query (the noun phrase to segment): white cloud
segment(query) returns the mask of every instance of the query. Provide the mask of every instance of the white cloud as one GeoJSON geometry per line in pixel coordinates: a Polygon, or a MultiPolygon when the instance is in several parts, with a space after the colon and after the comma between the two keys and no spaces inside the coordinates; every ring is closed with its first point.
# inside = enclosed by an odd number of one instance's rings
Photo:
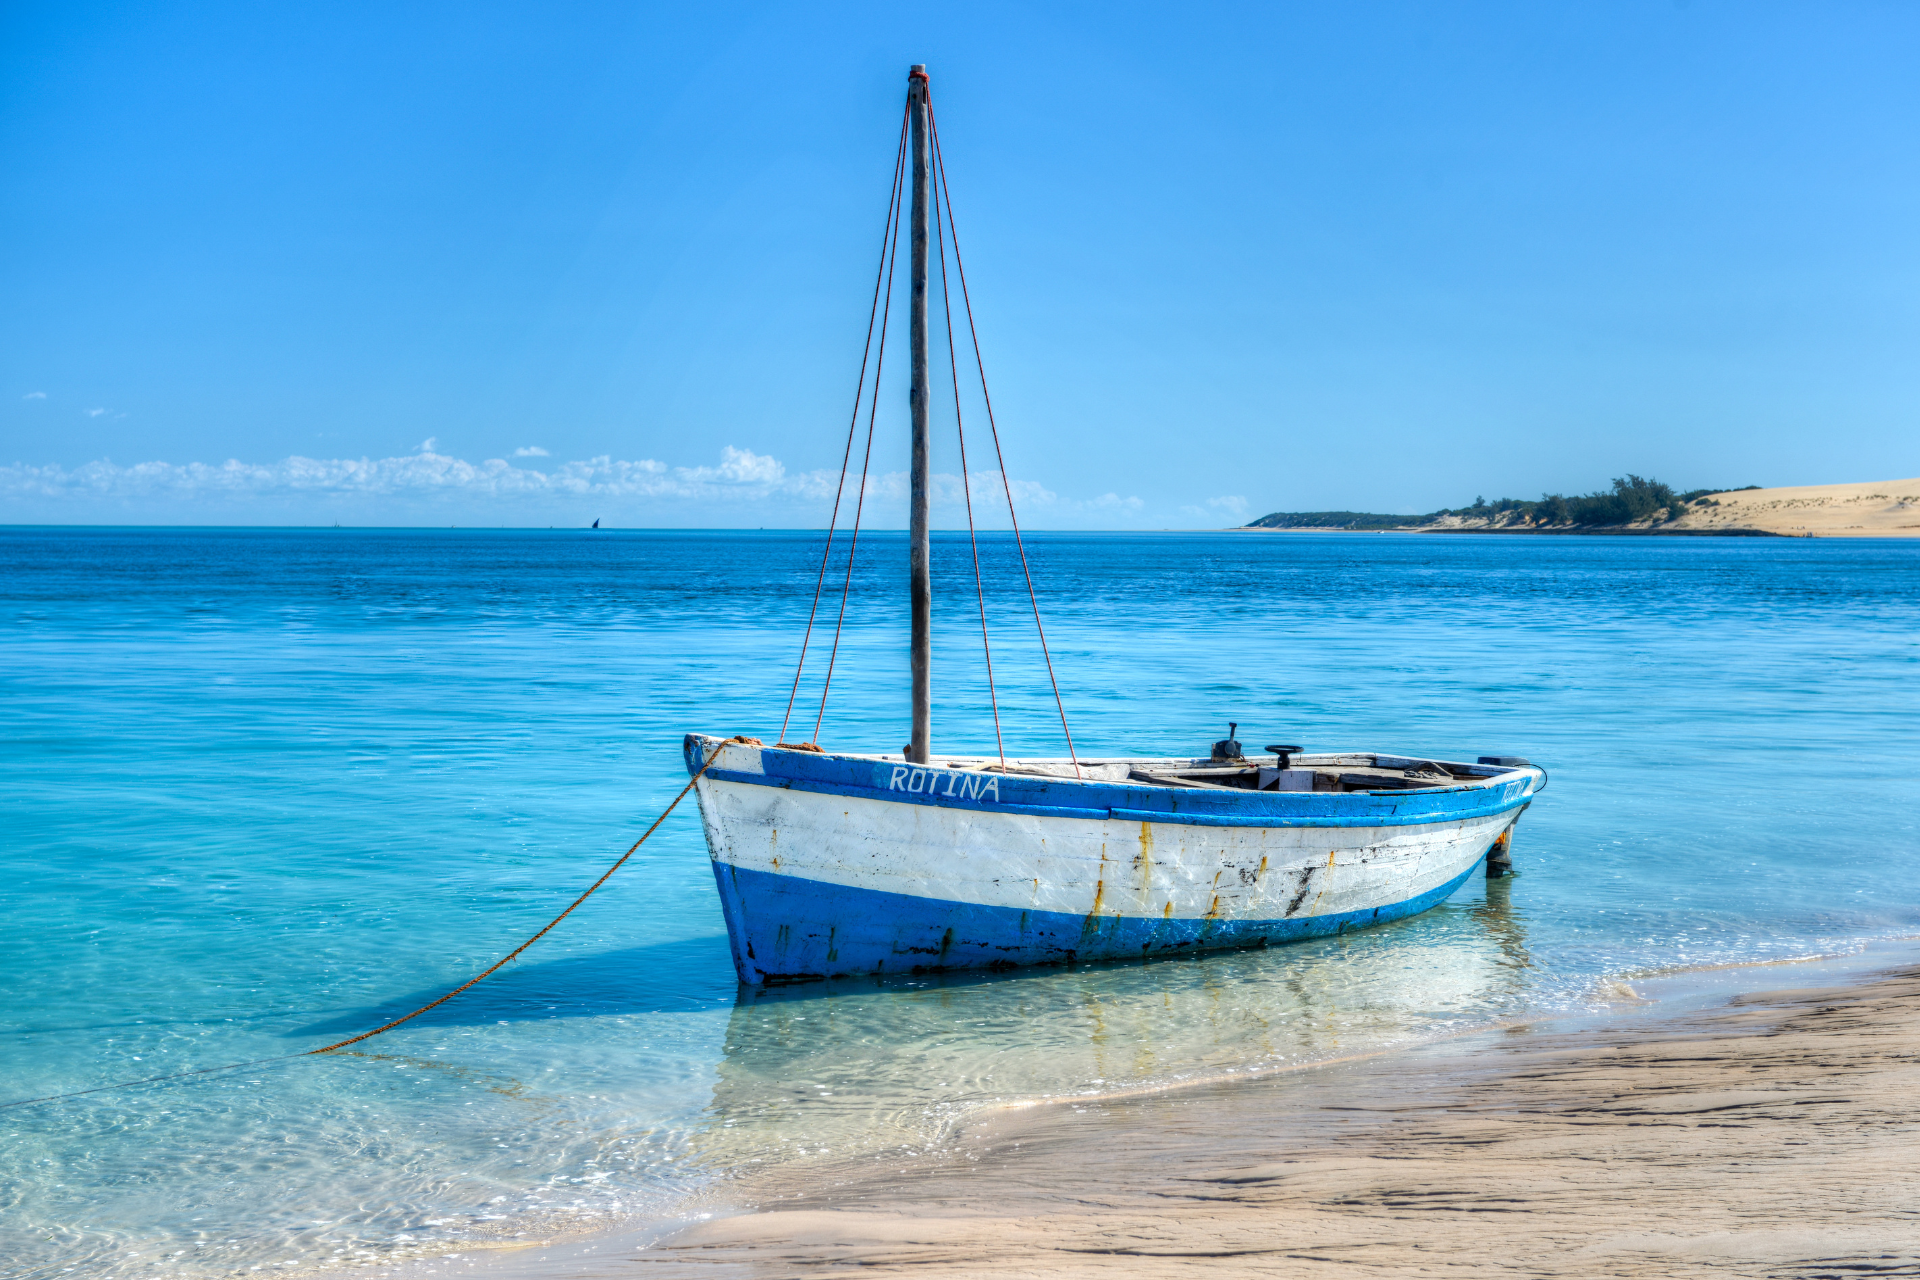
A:
{"type": "Polygon", "coordinates": [[[551,474],[519,468],[497,458],[477,464],[431,452],[431,440],[413,456],[379,459],[317,459],[295,456],[270,464],[252,464],[231,459],[222,464],[149,462],[122,467],[104,459],[77,467],[15,465],[0,467],[0,495],[77,496],[261,497],[299,493],[379,495],[459,493],[497,498],[549,494],[624,496],[654,496],[687,488],[663,476],[665,465],[652,460],[626,462],[604,457],[566,464],[551,474]]]}
{"type": "Polygon", "coordinates": [[[1193,519],[1213,523],[1225,518],[1235,525],[1244,525],[1247,519],[1249,503],[1243,496],[1228,495],[1210,498],[1200,505],[1185,505],[1179,508],[1181,514],[1193,519]]]}
{"type": "Polygon", "coordinates": [[[44,400],[48,398],[44,391],[36,391],[28,393],[23,396],[23,400],[44,400]]]}
{"type": "Polygon", "coordinates": [[[676,474],[689,484],[710,484],[715,483],[777,485],[785,478],[784,464],[769,456],[755,454],[751,451],[725,446],[722,451],[722,461],[719,467],[675,468],[676,474]]]}
{"type": "Polygon", "coordinates": [[[433,455],[437,441],[437,437],[429,437],[416,447],[416,452],[423,455],[433,455]]]}
{"type": "MultiPolygon", "coordinates": [[[[105,459],[76,466],[0,465],[0,518],[106,519],[137,511],[143,518],[196,519],[223,513],[296,522],[355,514],[380,519],[456,519],[461,523],[543,523],[557,514],[577,515],[581,500],[639,523],[650,516],[709,524],[786,522],[803,526],[823,522],[842,478],[838,471],[822,469],[792,475],[778,458],[727,445],[712,466],[671,466],[654,459],[618,460],[606,455],[533,469],[498,458],[474,462],[436,453],[437,438],[428,438],[410,456],[324,460],[295,455],[272,463],[145,462],[123,466],[105,459]]],[[[935,474],[932,499],[944,523],[959,523],[970,492],[976,525],[1004,529],[1009,486],[1022,517],[1073,524],[1133,517],[1145,504],[1110,493],[1089,501],[1064,499],[1036,481],[1015,479],[1008,486],[996,470],[968,475],[935,474]]],[[[896,528],[904,521],[909,476],[896,472],[867,477],[864,525],[896,528]]],[[[849,522],[860,482],[857,473],[846,478],[840,518],[849,522]]],[[[516,450],[516,456],[549,456],[532,448],[516,450]]]]}
{"type": "MultiPolygon", "coordinates": [[[[935,506],[962,507],[970,495],[977,516],[1005,510],[1009,487],[1017,509],[1059,505],[1078,507],[1086,504],[1062,504],[1057,494],[1038,482],[1015,479],[1004,485],[999,471],[977,471],[969,474],[964,492],[959,475],[938,472],[932,476],[931,503],[935,506]]],[[[869,498],[905,502],[909,496],[910,478],[908,472],[893,472],[868,479],[867,492],[869,498]]],[[[836,473],[825,471],[812,474],[822,478],[830,495],[836,473]]],[[[856,482],[849,478],[848,493],[853,494],[856,482]]]]}
{"type": "Polygon", "coordinates": [[[514,450],[513,457],[545,457],[550,456],[547,450],[538,446],[524,446],[514,450]]]}
{"type": "MultiPolygon", "coordinates": [[[[381,459],[314,459],[295,455],[275,463],[257,464],[231,459],[221,464],[150,462],[122,466],[105,459],[72,468],[18,464],[0,467],[0,497],[263,497],[303,494],[376,496],[453,494],[504,499],[545,496],[696,499],[725,496],[815,499],[831,496],[838,472],[818,471],[790,477],[778,459],[729,446],[723,449],[718,467],[670,467],[654,459],[616,460],[607,455],[563,463],[546,472],[517,466],[498,458],[475,463],[436,453],[429,438],[414,455],[381,459]]],[[[869,479],[869,494],[885,486],[885,479],[869,479]]]]}
{"type": "Polygon", "coordinates": [[[86,415],[90,417],[100,417],[108,411],[104,408],[93,408],[85,411],[86,415]]]}

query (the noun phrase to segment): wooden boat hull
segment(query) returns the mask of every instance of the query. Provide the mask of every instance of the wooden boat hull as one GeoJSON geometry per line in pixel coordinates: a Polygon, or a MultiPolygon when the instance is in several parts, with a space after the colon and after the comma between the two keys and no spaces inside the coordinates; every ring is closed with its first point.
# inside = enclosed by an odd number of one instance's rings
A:
{"type": "Polygon", "coordinates": [[[820,755],[688,736],[689,771],[720,753],[695,786],[739,978],[750,984],[828,977],[1120,959],[1188,951],[1269,945],[1377,924],[1426,910],[1457,890],[1522,810],[1540,781],[1533,772],[1509,773],[1485,783],[1396,793],[1250,793],[1037,777],[962,768],[908,766],[898,757],[820,755]]]}

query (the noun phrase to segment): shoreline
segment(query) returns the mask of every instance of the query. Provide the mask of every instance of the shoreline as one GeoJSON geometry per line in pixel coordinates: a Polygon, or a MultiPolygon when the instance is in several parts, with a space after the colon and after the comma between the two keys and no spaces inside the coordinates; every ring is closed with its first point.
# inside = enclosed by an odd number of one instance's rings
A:
{"type": "MultiPolygon", "coordinates": [[[[1501,535],[1550,537],[1561,536],[1590,537],[1599,536],[1710,538],[1804,538],[1818,535],[1785,533],[1759,529],[1734,528],[1724,529],[1673,529],[1632,526],[1511,527],[1410,526],[1381,529],[1358,529],[1317,526],[1291,526],[1287,527],[1241,526],[1225,529],[1220,532],[1263,534],[1328,534],[1378,535],[1383,534],[1501,535]]],[[[1900,538],[1899,534],[1874,534],[1875,537],[1900,538]]]]}
{"type": "Polygon", "coordinates": [[[1074,1098],[980,1115],[942,1156],[779,1173],[698,1218],[340,1274],[497,1276],[504,1280],[626,1275],[744,1277],[912,1271],[947,1275],[1165,1274],[1202,1265],[1239,1274],[1405,1274],[1431,1270],[1540,1276],[1671,1274],[1680,1269],[1809,1276],[1920,1267],[1920,1222],[1897,1190],[1920,1174],[1920,974],[1910,941],[1885,951],[1657,974],[1631,981],[1660,997],[1604,1013],[1512,1023],[1427,1044],[1260,1075],[1121,1096],[1074,1098]]]}
{"type": "Polygon", "coordinates": [[[1403,517],[1381,513],[1333,512],[1274,512],[1260,520],[1314,516],[1349,516],[1345,527],[1249,524],[1241,528],[1249,532],[1342,532],[1473,533],[1608,536],[1851,538],[1920,538],[1920,478],[1898,480],[1744,489],[1670,496],[1667,504],[1625,524],[1533,524],[1539,504],[1512,505],[1506,498],[1493,505],[1404,517],[1410,522],[1355,530],[1351,523],[1398,520],[1403,517]]]}
{"type": "Polygon", "coordinates": [[[1718,1009],[1534,1036],[1522,1024],[1472,1051],[1458,1044],[1322,1071],[1314,1081],[1257,1081],[1061,1112],[982,1134],[982,1153],[888,1183],[883,1177],[817,1192],[780,1209],[691,1227],[628,1266],[651,1276],[758,1276],[841,1270],[966,1275],[1167,1273],[1205,1266],[1250,1275],[1400,1275],[1436,1269],[1549,1277],[1717,1271],[1803,1275],[1920,1269],[1920,1234],[1906,1189],[1920,1172],[1920,965],[1857,986],[1738,995],[1718,1009]]]}

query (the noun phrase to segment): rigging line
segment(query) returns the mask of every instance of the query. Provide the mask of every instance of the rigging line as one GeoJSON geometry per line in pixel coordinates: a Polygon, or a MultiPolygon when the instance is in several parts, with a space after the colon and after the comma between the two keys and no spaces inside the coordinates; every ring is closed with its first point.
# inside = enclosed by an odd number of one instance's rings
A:
{"type": "MultiPolygon", "coordinates": [[[[896,213],[886,269],[886,285],[880,321],[880,339],[876,353],[874,382],[869,402],[869,422],[853,524],[848,547],[845,575],[828,666],[825,676],[812,741],[817,744],[840,645],[865,497],[889,324],[892,286],[897,273],[897,254],[902,219],[896,213]]],[[[895,209],[900,209],[904,190],[901,168],[896,167],[895,209]]]]}
{"type": "MultiPolygon", "coordinates": [[[[300,1052],[120,1082],[59,1094],[0,1103],[2,1109],[67,1099],[100,1092],[239,1069],[310,1056],[328,1054],[393,1029],[452,999],[502,968],[553,929],[605,883],[661,825],[721,754],[717,748],[634,844],[606,872],[547,925],[498,962],[455,989],[412,1012],[372,1030],[323,1047],[300,1052]]],[[[727,740],[758,744],[758,740],[738,737],[727,740]]]]}
{"type": "MultiPolygon", "coordinates": [[[[856,553],[875,426],[874,414],[870,412],[869,425],[863,457],[863,464],[852,531],[849,542],[845,576],[828,665],[825,675],[815,728],[810,740],[817,745],[832,678],[835,670],[850,588],[854,557],[856,553]]],[[[879,355],[884,356],[884,332],[879,355]]],[[[876,378],[875,399],[877,403],[878,386],[876,378]]]]}
{"type": "Polygon", "coordinates": [[[1035,620],[1038,635],[1076,778],[1083,777],[1072,738],[1044,630],[1007,474],[975,323],[951,204],[950,187],[944,175],[944,163],[934,111],[929,100],[928,109],[934,167],[941,177],[940,189],[945,195],[947,226],[953,243],[956,272],[962,286],[963,302],[968,322],[992,438],[1008,504],[1010,518],[1035,620]]]}
{"type": "Polygon", "coordinates": [[[843,496],[851,447],[856,434],[859,409],[865,392],[866,376],[873,340],[875,318],[878,312],[882,275],[886,269],[887,249],[893,235],[893,223],[897,216],[901,168],[905,159],[910,111],[903,111],[901,131],[896,150],[896,162],[886,222],[881,248],[855,400],[849,424],[849,431],[826,540],[799,659],[777,743],[784,742],[801,679],[837,525],[837,515],[843,496]]]}
{"type": "MultiPolygon", "coordinates": [[[[969,534],[980,619],[988,689],[996,735],[996,744],[1002,768],[1006,763],[1001,723],[998,714],[977,537],[970,496],[970,474],[967,463],[962,406],[959,389],[945,250],[945,234],[940,218],[934,218],[941,279],[943,312],[952,380],[961,466],[961,477],[969,528],[969,534]]],[[[936,168],[933,202],[936,213],[940,207],[939,173],[936,168]]]]}

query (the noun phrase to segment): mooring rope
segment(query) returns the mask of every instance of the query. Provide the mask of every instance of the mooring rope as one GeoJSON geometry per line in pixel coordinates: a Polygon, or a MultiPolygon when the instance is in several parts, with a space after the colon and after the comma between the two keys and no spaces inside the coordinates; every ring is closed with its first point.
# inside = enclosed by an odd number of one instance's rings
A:
{"type": "MultiPolygon", "coordinates": [[[[688,782],[639,838],[600,878],[543,928],[489,968],[434,1001],[384,1025],[323,1047],[275,1056],[114,1083],[57,1094],[0,1103],[0,1110],[78,1097],[94,1093],[257,1066],[330,1053],[387,1032],[454,998],[502,968],[547,934],[594,893],[646,842],[691,790],[719,756],[717,749],[691,776],[688,782]]],[[[761,746],[760,740],[737,735],[727,741],[761,746]]]]}
{"type": "MultiPolygon", "coordinates": [[[[718,756],[718,749],[693,774],[683,788],[640,837],[599,879],[542,929],[493,965],[465,983],[428,1004],[382,1026],[327,1046],[307,1051],[302,1056],[326,1054],[381,1034],[415,1018],[460,994],[500,969],[553,929],[605,883],[646,841],[693,788],[718,756]]],[[[747,741],[760,746],[758,741],[737,737],[728,741],[747,741]]]]}

